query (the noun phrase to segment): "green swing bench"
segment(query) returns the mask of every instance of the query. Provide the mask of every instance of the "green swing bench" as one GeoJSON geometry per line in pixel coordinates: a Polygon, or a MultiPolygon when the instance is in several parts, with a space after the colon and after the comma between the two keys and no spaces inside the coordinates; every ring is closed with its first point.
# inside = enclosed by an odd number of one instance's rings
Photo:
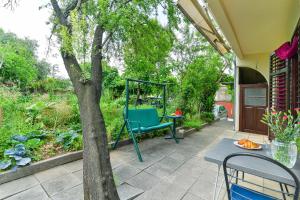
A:
{"type": "MultiPolygon", "coordinates": [[[[113,147],[113,149],[115,149],[122,133],[123,132],[125,127],[126,127],[127,131],[129,134],[132,140],[137,154],[140,161],[142,162],[143,160],[141,155],[136,137],[136,136],[148,133],[157,130],[166,128],[170,128],[172,135],[173,139],[178,143],[178,141],[176,137],[172,127],[174,126],[173,122],[160,122],[162,121],[164,117],[159,117],[157,110],[154,108],[147,108],[143,109],[139,108],[131,109],[128,108],[128,101],[126,101],[126,106],[124,110],[123,117],[124,115],[124,123],[119,134],[118,133],[117,139],[113,147]]],[[[127,96],[126,94],[127,99],[129,98],[128,91],[128,82],[131,81],[135,81],[137,82],[139,80],[127,79],[126,86],[127,96]]],[[[166,85],[160,84],[163,85],[164,91],[164,95],[165,93],[165,86],[166,85]]],[[[146,82],[147,84],[152,83],[150,82],[146,82]]],[[[165,110],[164,108],[164,112],[165,114],[165,110]]]]}

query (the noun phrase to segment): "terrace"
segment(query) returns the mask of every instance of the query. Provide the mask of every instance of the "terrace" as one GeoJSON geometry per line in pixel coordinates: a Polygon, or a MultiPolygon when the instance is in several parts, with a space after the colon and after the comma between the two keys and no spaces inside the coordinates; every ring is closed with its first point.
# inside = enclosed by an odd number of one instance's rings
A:
{"type": "MultiPolygon", "coordinates": [[[[180,200],[200,200],[212,199],[217,169],[216,165],[210,163],[204,160],[204,154],[223,138],[230,138],[239,139],[247,137],[257,142],[263,143],[268,142],[267,137],[265,136],[232,131],[233,123],[225,121],[218,121],[213,124],[202,129],[202,130],[188,136],[177,145],[172,141],[161,138],[148,139],[140,143],[140,148],[143,154],[144,162],[139,162],[132,145],[122,147],[117,150],[111,152],[111,158],[115,179],[118,186],[118,191],[121,199],[135,199],[180,200]]],[[[44,200],[48,199],[59,200],[66,200],[83,199],[82,170],[82,160],[80,160],[60,166],[26,177],[7,183],[0,185],[0,199],[14,200],[18,199],[27,200],[44,200]]],[[[249,175],[246,175],[245,179],[254,181],[268,187],[279,188],[279,184],[249,175]]],[[[224,185],[219,199],[226,199],[224,185]]],[[[273,191],[264,191],[271,195],[273,191]]],[[[223,177],[222,173],[219,177],[223,177]]],[[[245,185],[248,183],[241,183],[245,185]]]]}
{"type": "MultiPolygon", "coordinates": [[[[271,107],[282,111],[293,110],[300,107],[300,91],[299,76],[300,64],[299,60],[300,52],[300,46],[298,41],[297,52],[290,58],[280,59],[273,51],[286,41],[291,41],[300,36],[299,12],[300,8],[298,1],[289,1],[285,4],[279,2],[267,1],[263,3],[257,0],[245,3],[238,0],[229,1],[221,0],[214,1],[208,0],[201,3],[195,0],[180,0],[178,4],[181,10],[219,53],[223,55],[232,50],[236,55],[235,76],[235,99],[234,122],[218,121],[186,137],[178,143],[158,137],[141,141],[139,145],[143,158],[143,162],[138,159],[133,145],[124,146],[110,152],[112,168],[119,195],[122,200],[132,199],[183,200],[205,200],[216,199],[216,188],[220,188],[218,199],[228,199],[225,185],[221,183],[225,175],[217,169],[217,165],[207,161],[205,157],[222,139],[227,138],[236,140],[246,138],[261,144],[268,144],[274,136],[261,121],[266,108],[271,107]],[[218,174],[219,181],[215,181],[218,174]],[[215,27],[216,23],[220,27],[215,27]],[[274,21],[278,23],[269,23],[274,21]]],[[[29,200],[41,199],[64,200],[83,199],[83,183],[82,160],[78,160],[0,185],[0,199],[14,200],[18,199],[29,200]]],[[[258,177],[246,172],[239,184],[257,191],[282,199],[291,199],[291,196],[274,192],[273,190],[284,191],[281,184],[287,184],[258,177]],[[249,184],[246,180],[257,185],[249,184]]],[[[293,169],[298,177],[300,173],[299,157],[298,161],[293,169]]],[[[293,192],[293,188],[286,185],[286,193],[293,192]]],[[[270,153],[269,149],[265,148],[266,153],[270,153]]],[[[240,149],[235,147],[237,153],[240,149]]]]}

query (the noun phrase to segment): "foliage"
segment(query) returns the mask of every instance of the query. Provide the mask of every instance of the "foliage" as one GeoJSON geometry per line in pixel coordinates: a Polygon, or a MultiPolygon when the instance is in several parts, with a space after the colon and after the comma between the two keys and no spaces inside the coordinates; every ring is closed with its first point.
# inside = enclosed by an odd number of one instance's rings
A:
{"type": "Polygon", "coordinates": [[[39,61],[35,54],[37,46],[37,42],[26,38],[22,39],[18,38],[15,34],[10,33],[6,33],[0,28],[0,58],[1,62],[0,71],[0,82],[8,82],[10,81],[15,83],[24,89],[28,84],[35,80],[45,78],[49,74],[49,70],[47,69],[50,65],[45,61],[39,61]]]}
{"type": "Polygon", "coordinates": [[[31,162],[31,158],[26,156],[28,155],[26,148],[24,144],[18,143],[20,144],[16,144],[13,148],[5,150],[4,155],[5,159],[1,161],[0,170],[4,170],[12,166],[24,166],[30,163],[31,162]]]}
{"type": "Polygon", "coordinates": [[[56,134],[47,134],[50,132],[66,131],[70,128],[74,128],[74,130],[80,129],[79,122],[78,106],[76,98],[73,93],[65,93],[61,95],[44,95],[36,94],[24,95],[17,89],[5,87],[0,87],[0,107],[1,111],[0,130],[1,135],[0,140],[0,160],[3,159],[4,151],[11,148],[18,143],[23,143],[30,152],[30,154],[34,160],[44,159],[40,155],[44,152],[40,152],[48,142],[52,141],[56,134]]]}
{"type": "Polygon", "coordinates": [[[47,78],[45,79],[33,81],[29,86],[29,89],[36,92],[45,93],[50,92],[48,93],[59,92],[59,91],[64,92],[70,90],[72,90],[71,86],[71,82],[69,80],[54,78],[47,78]]]}
{"type": "Polygon", "coordinates": [[[51,72],[52,67],[50,63],[49,63],[45,60],[44,59],[40,61],[37,61],[36,65],[37,71],[37,78],[40,80],[46,79],[47,77],[51,72]]]}
{"type": "Polygon", "coordinates": [[[64,149],[67,150],[73,149],[74,150],[78,150],[82,148],[82,136],[80,136],[77,132],[73,130],[69,130],[69,131],[61,133],[59,133],[56,137],[56,142],[62,144],[64,149]]]}
{"type": "Polygon", "coordinates": [[[193,128],[200,129],[205,122],[204,120],[203,120],[199,117],[196,116],[191,119],[184,120],[183,125],[183,127],[189,128],[193,128]]]}
{"type": "Polygon", "coordinates": [[[183,77],[181,95],[182,95],[181,100],[179,107],[185,112],[183,113],[189,113],[194,114],[202,112],[212,112],[214,103],[215,94],[218,88],[218,84],[216,83],[220,75],[219,68],[221,64],[220,58],[216,54],[211,56],[200,56],[192,63],[188,66],[185,76],[183,77]]]}
{"type": "Polygon", "coordinates": [[[278,111],[267,109],[261,121],[263,123],[269,126],[271,131],[275,136],[276,140],[279,142],[288,143],[292,141],[296,140],[297,137],[299,137],[300,127],[300,114],[299,109],[296,109],[297,113],[297,117],[295,118],[291,111],[286,112],[278,111]]]}
{"type": "Polygon", "coordinates": [[[143,26],[137,25],[131,28],[134,29],[129,32],[129,37],[130,39],[125,43],[124,52],[125,50],[124,59],[126,66],[126,70],[125,72],[128,77],[134,77],[138,79],[147,80],[152,80],[161,81],[161,78],[169,75],[170,71],[166,65],[166,59],[172,47],[174,37],[170,31],[162,27],[157,20],[151,20],[143,26]]]}
{"type": "Polygon", "coordinates": [[[109,93],[110,93],[111,98],[115,99],[121,97],[122,94],[125,88],[125,83],[124,79],[120,76],[118,71],[117,69],[106,64],[104,65],[103,78],[103,86],[105,90],[109,93]]]}

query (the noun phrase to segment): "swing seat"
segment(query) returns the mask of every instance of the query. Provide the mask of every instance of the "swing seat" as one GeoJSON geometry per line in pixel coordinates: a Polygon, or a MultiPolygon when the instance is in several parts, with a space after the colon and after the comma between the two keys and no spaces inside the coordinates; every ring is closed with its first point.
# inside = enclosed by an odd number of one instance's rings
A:
{"type": "Polygon", "coordinates": [[[140,134],[147,133],[152,131],[169,127],[173,126],[173,122],[160,123],[160,119],[158,115],[157,110],[153,108],[148,108],[150,109],[129,109],[128,112],[128,119],[127,129],[132,132],[136,134],[140,134]]]}
{"type": "Polygon", "coordinates": [[[143,160],[139,149],[138,144],[136,137],[137,135],[141,135],[155,130],[166,128],[170,128],[173,137],[176,143],[178,143],[174,130],[172,128],[174,124],[172,122],[160,123],[161,119],[158,115],[157,110],[154,108],[150,108],[146,109],[128,109],[127,116],[126,118],[126,109],[124,112],[124,116],[125,122],[121,130],[113,147],[114,148],[115,148],[120,138],[120,136],[122,132],[126,125],[127,130],[130,135],[132,140],[139,159],[142,163],[143,160]]]}

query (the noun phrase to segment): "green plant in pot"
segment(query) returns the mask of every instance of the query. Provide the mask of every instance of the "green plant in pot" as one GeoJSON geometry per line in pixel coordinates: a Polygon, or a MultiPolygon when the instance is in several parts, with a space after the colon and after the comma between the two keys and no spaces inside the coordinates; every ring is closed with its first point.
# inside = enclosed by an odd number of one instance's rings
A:
{"type": "Polygon", "coordinates": [[[295,165],[297,158],[297,138],[299,138],[300,126],[300,114],[299,109],[295,109],[297,114],[293,115],[291,111],[286,112],[271,110],[267,109],[261,121],[269,126],[271,132],[274,134],[275,138],[271,144],[271,151],[273,159],[277,160],[286,166],[291,168],[295,165]]]}

